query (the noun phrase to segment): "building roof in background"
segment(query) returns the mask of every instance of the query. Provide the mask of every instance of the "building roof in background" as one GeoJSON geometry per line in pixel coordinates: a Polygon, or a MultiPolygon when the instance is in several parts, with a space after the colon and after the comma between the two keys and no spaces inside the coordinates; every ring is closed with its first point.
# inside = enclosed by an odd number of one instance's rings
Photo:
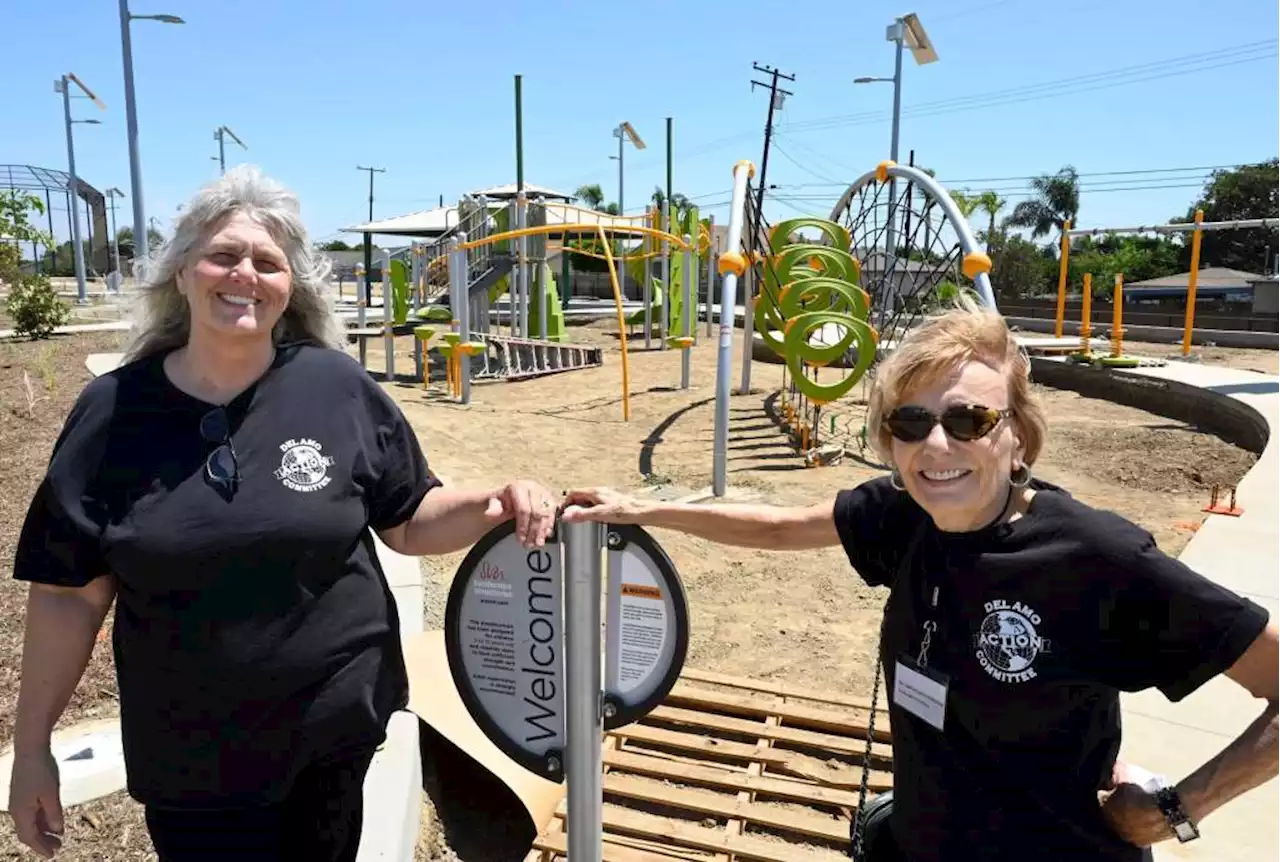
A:
{"type": "MultiPolygon", "coordinates": [[[[529,183],[524,183],[524,193],[526,197],[531,199],[540,196],[544,198],[565,201],[571,201],[575,199],[574,195],[529,183]]],[[[469,192],[472,197],[484,196],[493,199],[514,199],[517,194],[517,187],[515,183],[507,184],[469,192]]]]}
{"type": "MultiPolygon", "coordinates": [[[[1208,267],[1200,270],[1197,280],[1197,288],[1228,288],[1247,289],[1251,282],[1263,279],[1262,275],[1221,267],[1208,267]]],[[[1132,288],[1140,290],[1144,288],[1188,288],[1190,271],[1143,281],[1126,283],[1125,287],[1126,291],[1132,288]]]]}
{"type": "Polygon", "coordinates": [[[457,205],[450,205],[359,224],[339,229],[343,232],[355,233],[392,234],[405,236],[432,237],[439,236],[457,225],[457,205]]]}

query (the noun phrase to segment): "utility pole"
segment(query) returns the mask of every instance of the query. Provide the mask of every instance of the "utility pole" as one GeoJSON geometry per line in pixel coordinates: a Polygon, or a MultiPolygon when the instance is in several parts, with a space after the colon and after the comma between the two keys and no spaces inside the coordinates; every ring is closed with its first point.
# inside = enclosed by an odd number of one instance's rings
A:
{"type": "MultiPolygon", "coordinates": [[[[370,232],[364,232],[365,300],[366,306],[371,302],[371,289],[372,255],[371,236],[370,232]]],[[[358,170],[369,171],[368,221],[372,223],[373,217],[374,189],[374,173],[386,173],[386,168],[356,166],[358,170]]]]}
{"type": "Polygon", "coordinates": [[[774,68],[753,63],[753,70],[771,75],[772,81],[768,84],[752,79],[752,91],[757,86],[768,87],[770,91],[770,98],[765,129],[763,153],[757,189],[756,218],[753,228],[754,234],[750,239],[753,244],[758,240],[763,220],[763,199],[766,186],[767,166],[775,108],[780,107],[786,96],[794,94],[778,87],[779,78],[793,83],[796,77],[787,75],[774,68]],[[778,95],[782,93],[783,99],[779,99],[778,95]]]}
{"type": "Polygon", "coordinates": [[[214,133],[214,137],[218,142],[219,148],[218,159],[220,166],[220,174],[225,174],[225,158],[224,135],[229,135],[234,142],[238,144],[247,151],[247,147],[226,125],[221,125],[214,133]]]}
{"type": "MultiPolygon", "coordinates": [[[[763,226],[763,201],[766,184],[768,158],[772,134],[774,111],[782,106],[786,96],[793,93],[778,87],[779,79],[794,82],[795,76],[785,74],[775,68],[753,63],[753,70],[772,76],[769,84],[752,79],[752,91],[758,86],[769,88],[770,96],[765,129],[763,152],[757,189],[755,218],[745,226],[751,233],[747,244],[749,250],[753,250],[761,238],[763,226]]],[[[753,314],[754,294],[757,281],[763,283],[763,270],[756,277],[756,269],[753,265],[748,267],[743,285],[744,320],[743,331],[743,361],[740,394],[750,393],[750,380],[753,339],[753,314]]]]}

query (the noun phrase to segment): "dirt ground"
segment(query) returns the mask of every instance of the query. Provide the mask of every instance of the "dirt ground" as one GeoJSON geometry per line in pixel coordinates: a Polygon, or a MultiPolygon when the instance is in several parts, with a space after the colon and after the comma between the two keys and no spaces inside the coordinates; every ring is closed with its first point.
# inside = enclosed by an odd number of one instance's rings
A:
{"type": "MultiPolygon", "coordinates": [[[[401,378],[386,384],[413,423],[433,468],[452,483],[487,487],[515,478],[536,478],[554,489],[601,484],[672,499],[700,492],[710,485],[715,353],[707,340],[693,351],[691,388],[680,390],[680,353],[632,347],[630,357],[630,421],[623,421],[620,352],[612,324],[570,328],[571,338],[605,346],[605,366],[514,383],[478,383],[468,408],[444,400],[442,383],[427,391],[412,376],[412,340],[400,339],[395,347],[401,378]]],[[[860,694],[870,687],[875,625],[884,596],[862,585],[840,552],[764,553],[726,548],[658,529],[653,533],[677,564],[691,605],[690,667],[860,694]]],[[[1118,511],[1152,532],[1165,552],[1178,553],[1199,525],[1211,484],[1232,484],[1254,463],[1254,456],[1197,429],[1144,412],[1037,386],[1051,416],[1050,438],[1035,474],[1064,486],[1086,503],[1118,511]]],[[[35,342],[0,342],[0,557],[7,576],[21,521],[68,408],[89,377],[82,360],[88,353],[121,349],[118,333],[93,333],[35,342]]],[[[752,393],[731,398],[729,481],[734,498],[791,504],[822,499],[882,472],[869,452],[830,468],[807,468],[773,422],[782,367],[756,361],[752,368],[752,393]]],[[[68,842],[59,858],[75,862],[154,859],[138,806],[122,793],[68,811],[68,842]]],[[[477,818],[479,792],[437,814],[428,799],[417,859],[510,860],[511,836],[489,816],[477,818]],[[479,831],[506,837],[506,850],[480,844],[479,831]]],[[[0,748],[9,743],[18,686],[26,588],[6,577],[0,580],[0,748]]],[[[117,707],[109,645],[104,636],[61,724],[113,714],[117,707]]],[[[446,588],[463,554],[423,560],[428,588],[423,617],[428,628],[441,626],[446,588]]],[[[1276,352],[1208,349],[1200,360],[1276,373],[1276,352]]],[[[839,435],[861,427],[860,386],[831,409],[839,435]]],[[[25,858],[6,818],[0,826],[0,858],[25,858]]],[[[367,364],[376,373],[382,369],[381,341],[369,341],[367,364]]],[[[438,773],[426,776],[433,798],[447,806],[438,773]]],[[[742,344],[734,344],[736,388],[742,344]]]]}

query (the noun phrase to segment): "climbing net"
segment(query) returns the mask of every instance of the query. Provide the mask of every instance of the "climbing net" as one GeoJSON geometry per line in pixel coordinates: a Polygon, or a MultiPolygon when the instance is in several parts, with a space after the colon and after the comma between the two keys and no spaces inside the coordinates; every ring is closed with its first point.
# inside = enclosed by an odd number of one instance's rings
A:
{"type": "Polygon", "coordinates": [[[744,237],[761,286],[752,321],[765,344],[784,359],[777,403],[778,419],[809,465],[837,463],[846,453],[866,457],[868,446],[865,419],[868,384],[881,350],[889,350],[909,331],[968,287],[975,245],[967,223],[958,223],[956,206],[935,182],[892,177],[881,168],[851,185],[827,219],[797,218],[772,225],[757,211],[749,194],[747,224],[759,224],[761,229],[744,237]],[[817,238],[802,236],[800,231],[817,231],[817,238]]]}

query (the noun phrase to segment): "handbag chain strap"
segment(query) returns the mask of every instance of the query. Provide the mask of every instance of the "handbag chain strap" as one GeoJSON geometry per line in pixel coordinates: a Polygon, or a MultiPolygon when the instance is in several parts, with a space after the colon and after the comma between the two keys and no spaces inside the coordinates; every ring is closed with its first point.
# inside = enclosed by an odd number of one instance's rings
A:
{"type": "MultiPolygon", "coordinates": [[[[876,650],[876,662],[866,739],[862,760],[862,774],[860,784],[858,806],[855,815],[851,854],[853,862],[863,862],[864,855],[865,807],[868,790],[876,711],[883,663],[881,658],[888,612],[894,586],[890,583],[890,597],[886,602],[883,610],[879,637],[876,650]]],[[[924,534],[928,524],[927,518],[916,530],[897,571],[898,579],[910,574],[909,568],[914,558],[916,549],[924,534]]]]}

